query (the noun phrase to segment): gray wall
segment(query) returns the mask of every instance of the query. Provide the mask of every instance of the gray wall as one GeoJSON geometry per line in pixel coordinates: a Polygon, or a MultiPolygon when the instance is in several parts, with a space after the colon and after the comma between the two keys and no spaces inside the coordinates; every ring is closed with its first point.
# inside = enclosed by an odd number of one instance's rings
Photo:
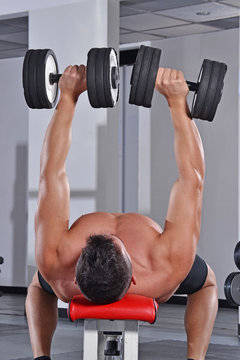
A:
{"type": "MultiPolygon", "coordinates": [[[[162,48],[161,66],[181,69],[187,80],[196,81],[203,59],[207,58],[225,62],[228,66],[222,99],[218,109],[213,123],[196,120],[204,145],[206,165],[206,174],[203,207],[202,228],[198,251],[200,255],[204,257],[216,273],[219,289],[219,297],[224,299],[223,286],[226,276],[231,272],[236,270],[233,260],[233,251],[236,243],[239,239],[238,222],[238,158],[239,136],[238,132],[239,112],[239,96],[238,91],[239,69],[239,36],[238,29],[221,32],[189,36],[152,42],[152,46],[162,48]]],[[[173,149],[173,129],[166,100],[155,91],[151,113],[151,202],[151,209],[149,215],[163,226],[166,214],[170,189],[177,175],[173,149]]]]}
{"type": "Polygon", "coordinates": [[[23,97],[23,93],[21,77],[23,58],[0,60],[0,67],[1,90],[0,103],[1,114],[0,129],[0,167],[1,171],[0,188],[0,197],[1,201],[0,212],[0,256],[3,256],[5,261],[1,266],[0,285],[9,286],[26,286],[26,267],[27,245],[27,177],[28,165],[27,161],[28,155],[28,112],[23,97]]]}

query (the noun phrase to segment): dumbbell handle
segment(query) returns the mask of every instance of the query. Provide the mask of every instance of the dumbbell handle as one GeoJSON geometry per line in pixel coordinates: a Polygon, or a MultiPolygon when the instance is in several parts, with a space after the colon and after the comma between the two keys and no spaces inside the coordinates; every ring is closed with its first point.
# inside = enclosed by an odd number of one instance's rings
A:
{"type": "Polygon", "coordinates": [[[199,83],[195,83],[190,81],[186,81],[186,82],[188,86],[190,91],[192,91],[197,92],[199,85],[199,83]]]}
{"type": "MultiPolygon", "coordinates": [[[[63,75],[61,74],[55,74],[51,73],[50,76],[50,84],[53,85],[54,83],[58,83],[60,78],[63,75]]],[[[198,90],[199,84],[199,83],[192,82],[190,81],[186,81],[186,82],[188,86],[190,91],[192,91],[196,92],[198,90]]]]}
{"type": "MultiPolygon", "coordinates": [[[[114,89],[117,89],[119,81],[119,72],[117,68],[118,67],[112,67],[111,77],[112,85],[114,89]]],[[[49,77],[49,81],[52,86],[54,83],[58,83],[60,78],[63,75],[61,74],[56,74],[50,73],[49,77]]]]}
{"type": "Polygon", "coordinates": [[[50,84],[53,85],[54,83],[58,83],[60,78],[62,75],[63,74],[55,74],[51,73],[49,76],[50,84]]]}

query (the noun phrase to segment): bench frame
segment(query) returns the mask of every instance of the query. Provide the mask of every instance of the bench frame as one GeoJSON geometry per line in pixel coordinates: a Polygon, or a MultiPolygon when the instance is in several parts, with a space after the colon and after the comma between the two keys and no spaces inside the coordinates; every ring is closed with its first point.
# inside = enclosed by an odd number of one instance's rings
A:
{"type": "MultiPolygon", "coordinates": [[[[122,348],[121,355],[120,359],[129,360],[138,360],[138,341],[139,321],[135,320],[112,320],[90,319],[84,319],[84,337],[83,360],[105,360],[104,352],[106,341],[106,336],[104,336],[104,332],[112,333],[118,332],[122,332],[118,339],[122,344],[122,348]]],[[[120,358],[113,356],[113,359],[120,358]]],[[[112,357],[108,357],[108,359],[112,357]]]]}

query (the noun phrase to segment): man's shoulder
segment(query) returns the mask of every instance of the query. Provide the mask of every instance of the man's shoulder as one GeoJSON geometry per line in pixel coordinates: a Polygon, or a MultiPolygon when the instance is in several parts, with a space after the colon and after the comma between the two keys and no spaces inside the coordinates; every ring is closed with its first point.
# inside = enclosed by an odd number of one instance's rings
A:
{"type": "Polygon", "coordinates": [[[78,225],[79,226],[83,226],[88,223],[102,221],[106,221],[111,220],[123,214],[117,213],[102,212],[98,211],[100,212],[93,212],[81,215],[72,225],[71,228],[72,228],[78,225]]]}

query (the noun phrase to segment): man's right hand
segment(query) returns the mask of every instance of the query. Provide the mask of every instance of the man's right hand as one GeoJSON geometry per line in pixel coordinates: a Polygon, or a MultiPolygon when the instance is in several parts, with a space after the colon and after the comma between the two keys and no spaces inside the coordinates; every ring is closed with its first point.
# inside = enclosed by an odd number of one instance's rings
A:
{"type": "Polygon", "coordinates": [[[65,97],[70,99],[71,100],[75,103],[77,102],[79,95],[87,89],[86,76],[86,67],[83,65],[79,65],[81,66],[76,65],[72,66],[70,64],[65,70],[61,77],[59,82],[59,86],[61,93],[61,97],[65,97]]]}
{"type": "Polygon", "coordinates": [[[167,100],[170,107],[177,103],[186,105],[186,97],[189,91],[189,89],[185,80],[182,72],[174,69],[164,68],[159,68],[155,85],[156,90],[160,93],[165,96],[167,100]]]}

